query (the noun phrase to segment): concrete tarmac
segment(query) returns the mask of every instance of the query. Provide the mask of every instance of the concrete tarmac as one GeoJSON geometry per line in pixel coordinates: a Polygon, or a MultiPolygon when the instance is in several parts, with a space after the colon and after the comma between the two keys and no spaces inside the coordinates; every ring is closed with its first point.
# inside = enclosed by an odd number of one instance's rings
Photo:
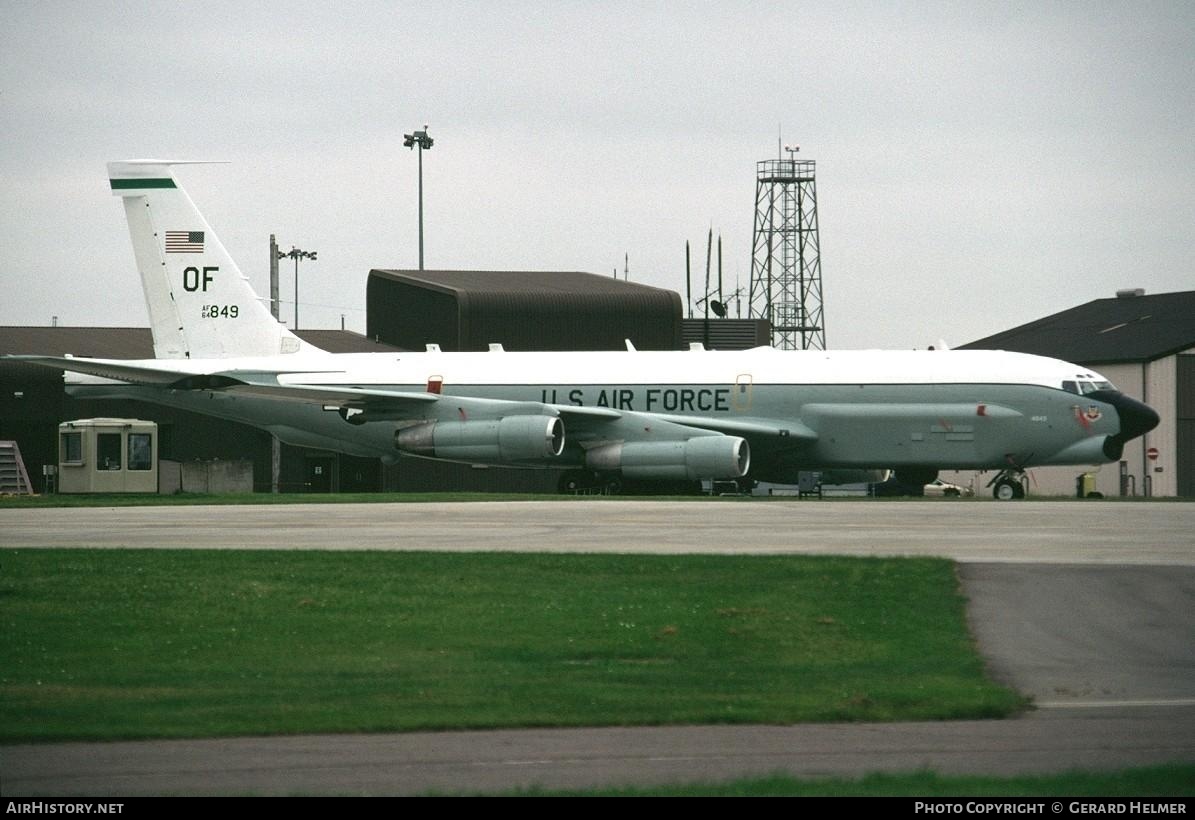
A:
{"type": "Polygon", "coordinates": [[[857,776],[874,771],[1013,774],[1195,761],[1195,505],[1179,503],[811,502],[553,502],[0,510],[0,546],[206,547],[756,553],[931,554],[959,559],[974,632],[995,676],[1035,698],[1039,708],[1013,720],[924,723],[566,729],[0,746],[0,790],[4,795],[273,794],[410,794],[429,790],[490,792],[522,786],[573,787],[715,780],[780,771],[806,776],[857,776]]]}
{"type": "Polygon", "coordinates": [[[934,555],[975,562],[1195,565],[1195,503],[1179,503],[932,501],[865,501],[727,500],[663,502],[596,499],[514,502],[273,505],[23,509],[0,509],[0,547],[30,546],[67,547],[215,548],[593,552],[891,555],[934,555]]]}
{"type": "Polygon", "coordinates": [[[969,624],[994,678],[1033,698],[1039,709],[1105,708],[1133,705],[1195,705],[1195,567],[987,564],[962,564],[959,572],[968,600],[969,624]]]}
{"type": "Polygon", "coordinates": [[[804,777],[858,777],[867,772],[911,772],[928,769],[944,774],[1012,775],[1080,770],[1096,771],[1195,759],[1195,706],[1179,708],[1045,712],[1014,720],[886,724],[807,724],[791,726],[692,726],[351,735],[38,745],[0,747],[4,797],[23,795],[85,795],[93,797],[152,795],[399,795],[428,793],[493,793],[518,787],[587,788],[596,786],[710,782],[782,772],[804,777]]]}

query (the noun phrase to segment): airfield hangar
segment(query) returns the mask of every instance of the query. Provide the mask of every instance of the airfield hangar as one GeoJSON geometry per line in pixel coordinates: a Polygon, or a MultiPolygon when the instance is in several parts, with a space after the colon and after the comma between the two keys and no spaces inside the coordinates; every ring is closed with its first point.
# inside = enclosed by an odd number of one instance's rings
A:
{"type": "Polygon", "coordinates": [[[625,339],[630,338],[638,349],[663,350],[679,348],[681,337],[681,299],[675,292],[581,272],[374,270],[370,271],[367,284],[367,336],[407,350],[423,350],[427,344],[438,344],[443,351],[485,351],[492,342],[512,351],[625,349],[625,339]]]}
{"type": "MultiPolygon", "coordinates": [[[[1153,407],[1160,414],[1160,425],[1149,433],[1128,443],[1120,462],[1089,468],[1095,474],[1096,490],[1105,496],[1138,495],[1195,497],[1195,291],[1155,294],[1134,289],[1119,291],[1115,297],[1098,299],[965,345],[963,349],[993,349],[1041,355],[1073,362],[1100,372],[1125,393],[1153,407]]],[[[1080,467],[1033,468],[1032,493],[1040,495],[1074,495],[1080,467]]]]}

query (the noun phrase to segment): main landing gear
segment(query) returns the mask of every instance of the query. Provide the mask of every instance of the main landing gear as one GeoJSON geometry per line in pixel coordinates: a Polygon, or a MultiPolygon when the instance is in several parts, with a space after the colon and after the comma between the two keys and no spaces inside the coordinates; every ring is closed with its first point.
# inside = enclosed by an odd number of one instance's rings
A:
{"type": "Polygon", "coordinates": [[[1012,468],[1001,471],[986,485],[992,488],[994,498],[1003,501],[1025,498],[1027,481],[1024,471],[1012,468]]]}
{"type": "Polygon", "coordinates": [[[559,492],[563,494],[584,495],[594,494],[613,495],[619,494],[623,489],[621,481],[617,475],[603,475],[593,471],[585,470],[570,470],[561,477],[558,487],[559,492]]]}

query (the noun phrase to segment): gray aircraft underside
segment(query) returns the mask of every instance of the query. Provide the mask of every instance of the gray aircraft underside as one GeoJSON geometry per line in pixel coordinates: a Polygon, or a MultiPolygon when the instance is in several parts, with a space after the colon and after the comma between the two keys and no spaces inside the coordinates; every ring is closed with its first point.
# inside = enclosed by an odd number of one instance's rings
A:
{"type": "MultiPolygon", "coordinates": [[[[579,399],[616,410],[620,418],[602,418],[599,424],[580,417],[564,419],[564,445],[558,457],[522,463],[521,467],[586,467],[586,450],[622,439],[665,442],[686,438],[693,431],[683,422],[713,418],[743,427],[738,433],[750,444],[751,479],[793,483],[799,470],[839,468],[877,468],[977,469],[1103,462],[1113,453],[1122,427],[1116,408],[1094,398],[1034,385],[756,385],[745,395],[734,395],[735,385],[718,388],[659,384],[612,387],[608,385],[524,386],[468,386],[468,397],[541,404],[544,398],[579,399]],[[650,393],[667,416],[625,408],[650,393]],[[1076,441],[1076,428],[1082,426],[1086,435],[1076,441]],[[983,396],[999,396],[999,402],[984,402],[983,396]]],[[[350,424],[340,412],[314,405],[213,390],[188,391],[120,384],[68,385],[69,393],[80,398],[124,398],[157,403],[246,423],[273,433],[284,442],[393,461],[400,453],[398,432],[429,421],[425,418],[389,419],[350,424]]],[[[378,390],[412,393],[425,388],[414,385],[377,385],[378,390]]],[[[451,409],[453,393],[446,385],[440,403],[451,409]]]]}

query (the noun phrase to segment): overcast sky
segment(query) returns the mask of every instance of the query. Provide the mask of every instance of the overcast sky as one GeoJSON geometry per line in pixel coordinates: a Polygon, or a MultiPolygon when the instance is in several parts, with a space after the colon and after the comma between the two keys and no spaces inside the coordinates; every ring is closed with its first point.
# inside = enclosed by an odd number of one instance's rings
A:
{"type": "MultiPolygon", "coordinates": [[[[229,160],[231,164],[182,168],[177,175],[259,291],[268,292],[268,235],[320,254],[301,268],[301,325],[365,330],[365,284],[370,267],[417,267],[416,156],[402,146],[402,135],[427,123],[436,145],[424,155],[427,268],[580,270],[609,275],[628,257],[631,280],[684,292],[684,242],[690,239],[704,276],[704,242],[710,226],[723,238],[725,281],[749,284],[756,161],[776,157],[779,132],[816,163],[826,329],[829,347],[922,347],[941,339],[960,344],[1132,286],[1154,293],[1195,289],[1195,4],[1188,2],[781,3],[737,2],[195,3],[0,1],[0,325],[148,325],[120,201],[110,194],[104,162],[135,157],[229,160]]],[[[292,294],[290,262],[283,262],[283,294],[292,294]]]]}

